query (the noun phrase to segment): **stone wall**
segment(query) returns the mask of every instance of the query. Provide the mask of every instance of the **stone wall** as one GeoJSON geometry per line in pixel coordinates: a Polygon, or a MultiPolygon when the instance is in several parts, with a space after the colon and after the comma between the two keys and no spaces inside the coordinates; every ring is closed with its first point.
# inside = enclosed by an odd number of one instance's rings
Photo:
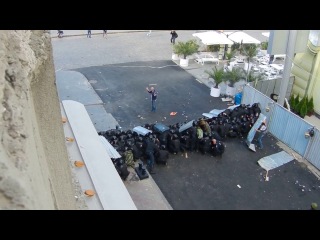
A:
{"type": "Polygon", "coordinates": [[[60,108],[57,91],[55,84],[55,75],[53,63],[51,40],[49,31],[9,30],[0,32],[0,126],[1,141],[0,146],[0,209],[77,209],[76,195],[66,148],[61,118],[60,108]]]}

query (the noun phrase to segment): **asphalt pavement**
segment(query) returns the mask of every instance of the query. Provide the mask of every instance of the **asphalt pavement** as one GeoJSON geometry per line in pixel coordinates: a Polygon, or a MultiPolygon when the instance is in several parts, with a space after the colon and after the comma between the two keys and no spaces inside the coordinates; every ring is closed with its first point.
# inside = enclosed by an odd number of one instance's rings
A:
{"type": "MultiPolygon", "coordinates": [[[[205,68],[212,68],[210,64],[203,66],[193,63],[185,70],[171,61],[172,46],[170,44],[169,31],[152,32],[150,37],[146,36],[146,32],[135,32],[110,35],[109,39],[104,39],[98,34],[89,39],[84,36],[78,36],[53,40],[53,47],[56,72],[72,70],[83,74],[102,101],[105,111],[111,114],[117,122],[125,128],[129,128],[146,123],[162,122],[166,124],[181,122],[200,117],[203,112],[207,112],[213,109],[223,109],[228,106],[218,98],[212,98],[209,93],[209,80],[203,73],[205,68]],[[149,83],[156,84],[159,91],[158,112],[151,113],[151,103],[145,88],[149,83]],[[178,112],[176,116],[169,116],[172,111],[178,112]]],[[[171,155],[167,166],[156,165],[156,173],[152,177],[173,209],[222,209],[243,210],[247,209],[280,210],[290,210],[309,209],[311,202],[320,202],[320,181],[309,169],[305,163],[295,160],[269,172],[269,182],[264,181],[265,172],[256,162],[261,158],[281,151],[278,141],[270,135],[264,138],[265,149],[255,152],[249,151],[242,138],[230,139],[225,140],[227,148],[221,160],[216,158],[198,153],[190,153],[188,159],[184,158],[179,155],[171,155]]],[[[179,31],[179,40],[190,39],[193,31],[179,31]]],[[[152,200],[147,202],[145,206],[140,205],[140,209],[152,209],[152,200]]],[[[61,86],[69,79],[64,78],[59,80],[61,86]]],[[[140,194],[136,201],[143,202],[140,194]]]]}
{"type": "MultiPolygon", "coordinates": [[[[249,150],[243,138],[225,139],[226,149],[221,159],[202,154],[198,152],[190,153],[187,159],[179,155],[171,155],[167,166],[156,165],[155,170],[157,174],[151,175],[174,210],[260,210],[307,209],[312,201],[319,198],[320,182],[304,165],[295,160],[268,172],[269,182],[265,181],[266,171],[259,166],[257,162],[263,157],[282,151],[277,144],[277,140],[270,135],[264,138],[264,149],[253,152],[249,150]]],[[[150,123],[162,122],[167,125],[178,123],[200,118],[204,112],[208,112],[213,109],[224,109],[229,106],[219,98],[214,98],[210,96],[208,87],[195,79],[193,75],[178,66],[170,66],[170,61],[153,61],[151,62],[137,62],[122,64],[109,65],[76,69],[89,79],[95,79],[92,85],[94,89],[105,89],[97,92],[100,97],[105,104],[106,111],[111,113],[124,130],[150,123]],[[145,88],[149,83],[155,83],[159,92],[158,101],[158,108],[156,113],[151,112],[150,96],[146,93],[145,88]],[[170,112],[177,112],[176,116],[170,116],[170,112]]]]}

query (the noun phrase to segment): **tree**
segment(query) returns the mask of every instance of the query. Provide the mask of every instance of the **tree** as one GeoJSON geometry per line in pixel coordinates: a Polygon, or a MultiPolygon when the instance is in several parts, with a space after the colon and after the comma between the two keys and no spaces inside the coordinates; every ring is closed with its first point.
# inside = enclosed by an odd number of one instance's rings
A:
{"type": "Polygon", "coordinates": [[[209,77],[214,79],[215,83],[215,84],[214,88],[218,88],[218,85],[224,81],[224,76],[225,74],[223,69],[218,69],[216,68],[218,67],[214,66],[211,71],[207,70],[205,70],[205,74],[206,72],[209,76],[209,77]]]}
{"type": "Polygon", "coordinates": [[[230,87],[234,87],[234,84],[242,79],[245,79],[245,73],[244,69],[236,67],[233,67],[231,71],[228,69],[226,73],[223,75],[225,76],[224,81],[228,82],[228,86],[230,87]]]}
{"type": "Polygon", "coordinates": [[[195,53],[198,52],[199,46],[196,41],[196,40],[193,39],[186,42],[182,42],[180,41],[174,45],[173,46],[173,50],[175,54],[182,55],[185,60],[186,58],[186,57],[195,53]]]}
{"type": "Polygon", "coordinates": [[[247,81],[250,82],[254,82],[254,87],[256,87],[259,80],[260,81],[265,79],[265,76],[261,73],[254,73],[254,72],[250,70],[248,74],[247,75],[247,81]]]}
{"type": "Polygon", "coordinates": [[[234,42],[236,43],[232,44],[231,49],[232,51],[236,51],[240,49],[241,45],[242,44],[238,43],[234,42]]]}
{"type": "Polygon", "coordinates": [[[250,62],[253,58],[254,57],[257,55],[257,45],[255,44],[247,44],[243,45],[244,52],[243,50],[245,56],[247,56],[248,65],[247,72],[249,72],[249,66],[250,62]]]}
{"type": "Polygon", "coordinates": [[[230,51],[232,52],[226,53],[226,57],[229,62],[235,55],[235,51],[230,51]]]}

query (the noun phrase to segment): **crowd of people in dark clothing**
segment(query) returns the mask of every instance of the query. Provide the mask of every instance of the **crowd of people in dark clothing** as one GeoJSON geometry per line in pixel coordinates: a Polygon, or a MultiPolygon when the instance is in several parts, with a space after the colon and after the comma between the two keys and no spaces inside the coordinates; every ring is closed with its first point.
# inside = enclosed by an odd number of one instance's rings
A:
{"type": "MultiPolygon", "coordinates": [[[[161,164],[166,164],[171,154],[181,154],[188,159],[188,152],[198,152],[202,154],[209,154],[213,156],[221,158],[225,149],[225,143],[222,141],[228,137],[233,138],[242,138],[246,137],[251,128],[258,118],[261,111],[258,103],[256,103],[251,106],[242,104],[234,108],[233,110],[227,109],[220,113],[217,117],[207,118],[200,118],[193,121],[191,126],[182,131],[179,131],[183,125],[188,123],[179,123],[165,127],[165,131],[160,131],[157,124],[144,124],[144,128],[153,131],[143,136],[131,130],[123,131],[119,129],[114,129],[103,132],[97,134],[104,136],[108,141],[119,153],[123,157],[122,161],[113,158],[116,168],[123,164],[132,165],[132,160],[136,161],[140,159],[147,162],[147,166],[149,173],[154,174],[154,163],[161,164]]],[[[118,169],[119,174],[122,175],[118,169]]]]}

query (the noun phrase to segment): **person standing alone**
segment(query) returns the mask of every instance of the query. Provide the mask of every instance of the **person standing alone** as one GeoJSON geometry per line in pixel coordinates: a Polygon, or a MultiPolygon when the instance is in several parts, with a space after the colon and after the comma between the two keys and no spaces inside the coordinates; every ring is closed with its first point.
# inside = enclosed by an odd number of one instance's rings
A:
{"type": "Polygon", "coordinates": [[[87,38],[91,38],[91,30],[88,30],[87,33],[87,38]]]}
{"type": "Polygon", "coordinates": [[[103,30],[103,39],[104,37],[107,38],[107,30],[103,30]]]}
{"type": "Polygon", "coordinates": [[[58,30],[58,38],[62,38],[63,36],[63,31],[62,30],[58,30]]]}
{"type": "Polygon", "coordinates": [[[156,107],[157,93],[154,87],[151,87],[150,90],[147,86],[146,89],[149,94],[150,92],[151,97],[152,107],[151,112],[156,112],[156,107]]]}
{"type": "Polygon", "coordinates": [[[175,40],[178,36],[179,35],[175,32],[177,31],[172,30],[170,33],[171,35],[171,43],[174,44],[175,44],[175,40]]]}

